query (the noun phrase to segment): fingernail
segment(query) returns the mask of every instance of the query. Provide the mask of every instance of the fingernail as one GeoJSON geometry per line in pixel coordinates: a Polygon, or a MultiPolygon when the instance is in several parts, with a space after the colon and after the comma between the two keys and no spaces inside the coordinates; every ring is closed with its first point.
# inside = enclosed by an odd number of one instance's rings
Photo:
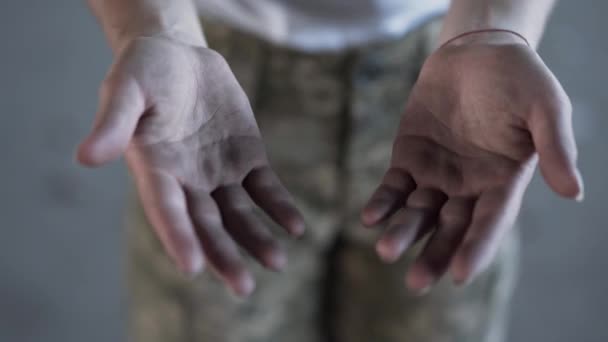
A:
{"type": "Polygon", "coordinates": [[[579,170],[576,170],[576,176],[579,187],[579,193],[576,197],[575,200],[580,203],[581,202],[583,201],[585,196],[584,193],[584,182],[581,174],[579,170]]]}

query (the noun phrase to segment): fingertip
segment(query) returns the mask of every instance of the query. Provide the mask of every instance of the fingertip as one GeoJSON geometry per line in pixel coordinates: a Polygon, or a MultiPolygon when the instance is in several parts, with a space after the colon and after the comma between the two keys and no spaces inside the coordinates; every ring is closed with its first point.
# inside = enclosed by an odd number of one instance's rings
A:
{"type": "Polygon", "coordinates": [[[282,203],[279,205],[274,206],[272,211],[268,212],[275,222],[279,224],[288,234],[296,238],[301,236],[305,233],[306,227],[306,223],[303,216],[297,208],[293,205],[289,203],[282,203]]]}
{"type": "Polygon", "coordinates": [[[561,187],[562,193],[565,197],[579,201],[584,198],[584,187],[582,177],[579,171],[575,169],[572,174],[569,178],[561,187]]]}
{"type": "Polygon", "coordinates": [[[263,254],[263,258],[264,266],[274,271],[279,272],[283,271],[287,264],[287,256],[281,248],[276,247],[272,247],[267,249],[263,254]]]}
{"type": "Polygon", "coordinates": [[[419,263],[415,263],[408,272],[406,276],[406,284],[407,288],[418,295],[423,295],[427,293],[431,288],[435,281],[435,278],[427,267],[419,263]]]}
{"type": "Polygon", "coordinates": [[[575,200],[579,202],[584,199],[584,182],[580,172],[576,166],[560,167],[560,168],[541,162],[540,166],[541,172],[546,183],[556,194],[565,198],[575,200]]]}
{"type": "Polygon", "coordinates": [[[456,264],[450,268],[450,273],[452,277],[453,283],[458,286],[462,286],[467,283],[468,275],[465,269],[462,265],[457,265],[456,267],[456,264]]]}
{"type": "Polygon", "coordinates": [[[390,241],[385,239],[380,239],[376,245],[376,251],[383,262],[388,263],[392,263],[396,261],[400,256],[400,252],[399,247],[390,241]]]}
{"type": "Polygon", "coordinates": [[[453,259],[452,263],[450,267],[450,273],[452,277],[454,283],[458,286],[465,286],[469,284],[474,275],[474,271],[472,266],[466,257],[465,257],[463,252],[458,252],[453,259]]]}
{"type": "Polygon", "coordinates": [[[374,207],[374,203],[371,203],[362,209],[360,217],[362,223],[365,227],[369,228],[375,225],[380,221],[382,217],[382,213],[378,209],[374,207]]]}
{"type": "Polygon", "coordinates": [[[563,181],[552,184],[552,189],[559,195],[565,198],[575,200],[579,202],[584,199],[584,191],[582,182],[575,177],[573,178],[571,178],[563,181]]]}
{"type": "Polygon", "coordinates": [[[180,271],[185,275],[189,277],[194,277],[201,273],[204,269],[204,259],[199,255],[194,255],[177,262],[177,265],[180,271]]]}
{"type": "Polygon", "coordinates": [[[417,292],[429,288],[435,282],[435,278],[427,267],[419,263],[415,263],[410,269],[407,274],[406,279],[406,283],[408,288],[413,291],[417,292]]]}
{"type": "Polygon", "coordinates": [[[173,261],[178,270],[184,275],[188,277],[194,277],[204,270],[205,260],[201,250],[197,246],[196,244],[186,243],[176,245],[166,246],[166,251],[167,253],[173,261]]]}
{"type": "Polygon", "coordinates": [[[106,147],[101,143],[96,141],[92,141],[92,138],[88,138],[78,146],[76,153],[76,160],[83,166],[92,168],[100,166],[106,163],[119,157],[120,152],[116,152],[108,151],[106,147]]]}
{"type": "Polygon", "coordinates": [[[363,209],[360,216],[360,220],[364,227],[368,228],[374,225],[375,223],[375,219],[373,213],[370,213],[366,208],[364,209],[363,209]]]}
{"type": "Polygon", "coordinates": [[[255,289],[255,282],[252,276],[249,272],[245,270],[239,273],[234,281],[231,282],[230,286],[234,294],[240,297],[244,298],[248,297],[252,294],[255,289]]]}
{"type": "Polygon", "coordinates": [[[93,167],[97,166],[97,162],[96,164],[95,161],[91,156],[88,140],[85,140],[79,144],[76,150],[75,157],[76,157],[76,161],[81,165],[87,167],[93,167]]]}
{"type": "Polygon", "coordinates": [[[255,281],[252,275],[247,268],[244,267],[244,265],[234,265],[230,268],[225,270],[218,270],[216,267],[212,268],[219,277],[223,281],[226,286],[235,296],[245,298],[249,296],[253,292],[255,288],[255,281]]]}
{"type": "Polygon", "coordinates": [[[291,235],[295,237],[300,237],[305,233],[306,229],[306,224],[303,217],[300,213],[296,211],[288,221],[287,223],[287,227],[286,227],[291,235]]]}

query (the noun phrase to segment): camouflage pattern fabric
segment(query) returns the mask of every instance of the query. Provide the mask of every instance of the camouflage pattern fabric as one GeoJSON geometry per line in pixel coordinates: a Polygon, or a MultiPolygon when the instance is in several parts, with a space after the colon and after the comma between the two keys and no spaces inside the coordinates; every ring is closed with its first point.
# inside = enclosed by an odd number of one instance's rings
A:
{"type": "Polygon", "coordinates": [[[508,238],[494,264],[468,287],[458,288],[445,278],[424,297],[408,293],[404,285],[405,272],[416,251],[411,252],[395,265],[384,265],[375,254],[374,245],[378,232],[363,229],[358,221],[359,210],[380,180],[388,165],[393,138],[410,89],[438,31],[438,21],[424,26],[400,40],[334,53],[311,54],[275,46],[221,25],[205,23],[204,28],[210,46],[224,55],[249,97],[265,141],[272,165],[294,197],[308,222],[308,233],[297,242],[284,239],[290,262],[285,272],[276,275],[250,262],[258,284],[255,292],[248,300],[240,300],[231,295],[209,271],[192,280],[182,276],[171,266],[135,198],[128,218],[129,244],[130,333],[132,341],[161,342],[305,342],[326,341],[349,342],[497,342],[502,341],[516,271],[518,242],[515,230],[508,238]]]}

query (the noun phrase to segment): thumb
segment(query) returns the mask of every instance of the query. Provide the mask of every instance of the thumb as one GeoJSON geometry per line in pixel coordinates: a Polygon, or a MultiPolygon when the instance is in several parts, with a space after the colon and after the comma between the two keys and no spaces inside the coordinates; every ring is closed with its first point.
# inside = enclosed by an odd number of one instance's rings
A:
{"type": "Polygon", "coordinates": [[[111,73],[102,84],[100,91],[100,102],[99,107],[92,130],[78,147],[77,158],[80,163],[87,166],[97,166],[108,162],[117,158],[124,153],[135,130],[139,119],[145,110],[145,103],[143,94],[135,79],[115,73],[111,73]]]}
{"type": "Polygon", "coordinates": [[[540,170],[547,184],[559,195],[581,201],[584,196],[584,187],[582,178],[576,164],[577,156],[577,149],[572,126],[572,111],[570,103],[568,100],[555,108],[539,110],[532,114],[531,130],[532,136],[539,158],[540,170]]]}

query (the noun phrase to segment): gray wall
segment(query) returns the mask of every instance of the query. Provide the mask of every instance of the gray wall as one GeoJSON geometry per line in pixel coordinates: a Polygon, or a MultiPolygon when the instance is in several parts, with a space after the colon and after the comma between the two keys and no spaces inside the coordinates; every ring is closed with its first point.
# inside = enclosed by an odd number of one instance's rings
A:
{"type": "MultiPolygon", "coordinates": [[[[74,146],[88,128],[96,106],[97,87],[111,58],[96,24],[81,1],[30,1],[4,1],[0,8],[0,185],[2,193],[0,200],[0,341],[94,342],[123,341],[125,298],[122,287],[122,218],[126,179],[123,165],[118,163],[101,170],[91,171],[77,167],[72,158],[74,146]]],[[[608,234],[604,220],[608,217],[602,196],[607,188],[605,177],[608,161],[604,148],[608,142],[608,117],[603,111],[608,105],[608,97],[602,84],[608,77],[604,62],[608,60],[605,23],[608,2],[597,0],[565,1],[558,7],[540,52],[563,82],[574,102],[576,130],[581,150],[581,162],[587,186],[587,199],[582,205],[556,199],[537,178],[529,191],[522,217],[524,228],[523,270],[514,306],[511,341],[608,341],[608,329],[602,314],[608,306],[606,266],[608,234]]]]}

